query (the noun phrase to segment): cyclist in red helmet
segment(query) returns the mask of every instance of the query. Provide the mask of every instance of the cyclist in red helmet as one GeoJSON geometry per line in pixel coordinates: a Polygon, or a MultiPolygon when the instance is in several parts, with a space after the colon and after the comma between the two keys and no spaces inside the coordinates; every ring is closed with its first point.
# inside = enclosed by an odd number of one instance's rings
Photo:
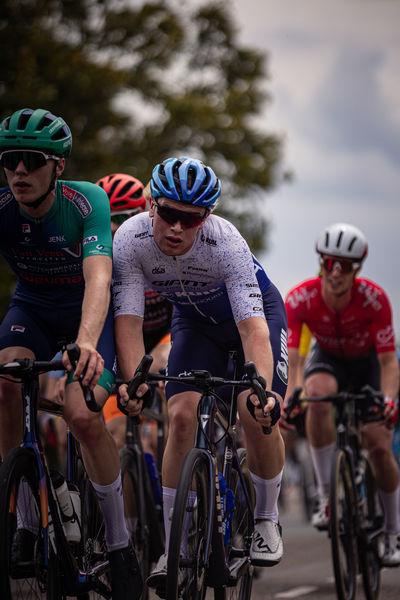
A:
{"type": "Polygon", "coordinates": [[[120,225],[128,218],[146,209],[147,201],[143,194],[144,186],[139,180],[132,176],[125,174],[118,173],[109,175],[98,180],[96,184],[103,188],[107,194],[110,202],[111,218],[111,230],[113,236],[120,225]]]}
{"type": "MultiPolygon", "coordinates": [[[[172,304],[156,292],[145,286],[145,311],[143,325],[145,351],[153,356],[153,368],[157,373],[160,368],[166,366],[170,345],[170,333],[172,313],[172,304]]],[[[130,175],[118,173],[106,176],[95,182],[106,191],[110,202],[111,216],[111,231],[113,236],[122,223],[129,218],[146,210],[147,204],[143,185],[141,181],[130,175]]],[[[116,395],[112,395],[103,410],[107,425],[114,437],[120,449],[125,445],[126,418],[121,413],[117,406],[116,395]]]]}

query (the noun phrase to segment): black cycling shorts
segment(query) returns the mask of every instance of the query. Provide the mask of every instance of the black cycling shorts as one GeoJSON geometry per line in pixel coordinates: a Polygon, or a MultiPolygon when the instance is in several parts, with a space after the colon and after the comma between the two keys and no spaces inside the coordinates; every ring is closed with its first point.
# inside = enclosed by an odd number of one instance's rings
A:
{"type": "MultiPolygon", "coordinates": [[[[353,360],[345,360],[334,357],[315,343],[307,359],[305,367],[304,379],[306,380],[310,375],[323,372],[328,373],[334,377],[338,384],[338,391],[350,391],[354,393],[359,393],[366,384],[376,390],[380,390],[380,367],[375,349],[372,350],[366,357],[353,360]]],[[[376,415],[372,409],[374,403],[367,402],[362,408],[362,422],[366,422],[379,420],[379,416],[376,415]]]]}
{"type": "MultiPolygon", "coordinates": [[[[244,366],[245,361],[239,331],[233,319],[217,324],[196,321],[181,314],[178,310],[174,310],[172,319],[171,334],[172,345],[168,361],[168,375],[175,376],[186,374],[192,370],[208,370],[213,376],[226,377],[229,363],[229,351],[236,349],[237,379],[241,379],[245,375],[244,366]]],[[[286,392],[288,371],[287,350],[287,323],[285,307],[281,295],[275,286],[271,283],[263,294],[264,310],[270,333],[270,339],[274,360],[274,374],[272,383],[267,381],[267,389],[271,389],[284,397],[286,392]]],[[[197,388],[174,382],[167,382],[166,387],[167,400],[178,393],[190,390],[199,392],[197,388]]]]}

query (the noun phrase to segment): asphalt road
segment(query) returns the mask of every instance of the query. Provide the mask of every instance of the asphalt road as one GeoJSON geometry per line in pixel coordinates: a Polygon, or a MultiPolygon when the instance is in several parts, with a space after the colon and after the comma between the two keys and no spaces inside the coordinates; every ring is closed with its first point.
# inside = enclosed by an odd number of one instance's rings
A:
{"type": "MultiPolygon", "coordinates": [[[[300,495],[297,488],[293,487],[287,493],[286,509],[280,513],[280,521],[283,528],[284,556],[280,564],[271,568],[258,569],[257,576],[254,580],[252,596],[252,600],[272,600],[300,598],[304,600],[337,600],[331,558],[330,541],[325,532],[319,532],[313,528],[305,518],[300,495]]],[[[382,570],[382,583],[381,600],[400,600],[400,568],[382,570]]],[[[357,600],[365,600],[361,577],[358,578],[358,587],[357,600]]],[[[150,600],[157,600],[155,593],[151,589],[150,594],[150,600]]],[[[207,592],[207,600],[213,598],[212,589],[207,592]]]]}

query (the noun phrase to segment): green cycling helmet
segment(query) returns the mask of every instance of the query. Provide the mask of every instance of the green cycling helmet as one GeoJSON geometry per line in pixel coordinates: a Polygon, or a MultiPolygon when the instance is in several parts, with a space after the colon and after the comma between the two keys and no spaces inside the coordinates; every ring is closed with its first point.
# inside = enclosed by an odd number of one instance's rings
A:
{"type": "Polygon", "coordinates": [[[54,115],[48,111],[43,109],[22,109],[3,120],[0,126],[0,150],[9,149],[39,149],[51,151],[66,158],[70,156],[72,145],[72,136],[69,128],[63,119],[54,115]]]}

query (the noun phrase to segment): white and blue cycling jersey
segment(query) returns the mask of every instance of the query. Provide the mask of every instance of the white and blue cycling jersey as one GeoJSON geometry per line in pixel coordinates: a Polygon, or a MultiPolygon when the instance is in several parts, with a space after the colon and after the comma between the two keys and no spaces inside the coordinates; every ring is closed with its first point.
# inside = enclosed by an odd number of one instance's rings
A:
{"type": "Polygon", "coordinates": [[[196,321],[211,323],[221,323],[233,318],[236,324],[244,319],[255,316],[265,318],[263,307],[263,294],[270,285],[270,281],[262,267],[251,253],[247,243],[236,228],[226,220],[211,214],[205,222],[204,228],[198,231],[193,245],[188,252],[180,256],[168,256],[161,252],[154,242],[152,230],[152,220],[147,213],[142,213],[126,221],[117,231],[114,238],[114,275],[113,296],[115,316],[126,314],[144,317],[144,283],[170,301],[180,313],[196,321]]]}

